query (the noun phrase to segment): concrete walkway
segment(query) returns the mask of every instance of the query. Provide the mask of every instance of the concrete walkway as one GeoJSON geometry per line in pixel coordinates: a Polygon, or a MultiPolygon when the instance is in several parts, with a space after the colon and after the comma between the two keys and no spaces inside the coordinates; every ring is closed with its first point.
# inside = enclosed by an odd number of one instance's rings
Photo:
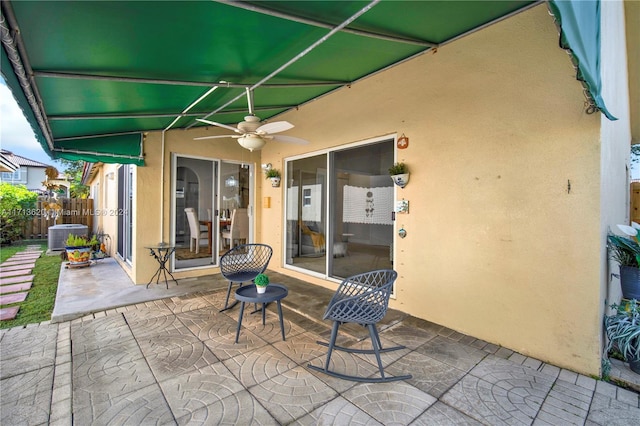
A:
{"type": "MultiPolygon", "coordinates": [[[[245,314],[239,344],[234,344],[238,308],[219,313],[224,301],[225,282],[215,275],[163,288],[166,298],[99,310],[75,319],[4,330],[0,333],[1,424],[55,425],[120,424],[304,424],[493,425],[640,424],[640,401],[637,393],[532,359],[474,338],[392,310],[380,328],[383,345],[404,344],[407,349],[382,356],[388,374],[414,374],[411,380],[382,384],[358,383],[336,379],[306,368],[308,363],[322,366],[327,350],[315,341],[327,340],[330,324],[320,321],[316,311],[324,308],[332,292],[271,272],[272,280],[285,283],[291,292],[283,302],[287,341],[282,341],[274,306],[269,308],[265,327],[261,324],[259,315],[245,314]],[[199,292],[182,295],[168,294],[188,285],[199,292]]],[[[333,356],[333,369],[364,375],[376,375],[375,361],[369,356],[338,353],[333,356]]],[[[346,328],[341,338],[344,345],[366,346],[360,327],[346,328]]]]}

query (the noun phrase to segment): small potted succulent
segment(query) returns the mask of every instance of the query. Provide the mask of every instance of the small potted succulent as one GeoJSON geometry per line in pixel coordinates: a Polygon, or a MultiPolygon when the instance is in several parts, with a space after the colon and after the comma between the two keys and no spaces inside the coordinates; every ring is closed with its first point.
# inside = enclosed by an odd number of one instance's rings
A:
{"type": "Polygon", "coordinates": [[[279,187],[280,185],[281,179],[281,175],[279,170],[271,168],[269,168],[265,170],[265,178],[271,180],[272,187],[279,187]]]}
{"type": "Polygon", "coordinates": [[[630,366],[631,370],[640,375],[640,304],[635,298],[629,301],[625,301],[619,305],[615,304],[611,305],[611,309],[615,309],[615,313],[609,316],[605,316],[604,324],[608,342],[605,352],[604,369],[608,374],[609,366],[609,353],[615,351],[619,353],[630,366]]]}
{"type": "Polygon", "coordinates": [[[100,245],[95,235],[90,238],[86,236],[80,236],[72,234],[69,234],[65,244],[66,253],[70,266],[86,266],[90,264],[91,253],[96,245],[100,245]]]}
{"type": "Polygon", "coordinates": [[[409,172],[407,167],[405,163],[401,162],[398,162],[392,165],[388,170],[391,178],[396,185],[402,188],[406,186],[409,180],[409,172]]]}
{"type": "Polygon", "coordinates": [[[257,291],[258,294],[264,294],[266,291],[267,287],[269,284],[269,279],[267,275],[262,273],[258,275],[257,275],[254,281],[257,291]]]}

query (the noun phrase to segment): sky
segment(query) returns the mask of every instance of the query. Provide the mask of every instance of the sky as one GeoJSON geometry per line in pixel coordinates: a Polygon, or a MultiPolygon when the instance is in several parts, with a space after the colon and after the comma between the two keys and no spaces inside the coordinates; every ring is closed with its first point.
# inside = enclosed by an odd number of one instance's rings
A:
{"type": "Polygon", "coordinates": [[[50,158],[45,152],[40,144],[37,140],[31,127],[27,121],[2,77],[0,77],[0,148],[14,152],[13,153],[27,158],[58,167],[58,163],[50,158]]]}

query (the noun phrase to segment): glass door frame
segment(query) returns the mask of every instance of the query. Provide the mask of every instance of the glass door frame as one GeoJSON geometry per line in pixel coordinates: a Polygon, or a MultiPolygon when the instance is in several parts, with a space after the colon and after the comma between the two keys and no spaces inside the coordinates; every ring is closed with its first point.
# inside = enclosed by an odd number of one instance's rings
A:
{"type": "MultiPolygon", "coordinates": [[[[330,237],[332,241],[335,228],[334,217],[331,210],[335,203],[335,195],[332,186],[335,182],[334,175],[333,156],[336,152],[387,141],[393,141],[394,146],[393,150],[394,162],[397,161],[397,133],[377,137],[298,155],[284,158],[284,183],[293,178],[289,174],[289,164],[294,161],[321,155],[325,155],[325,168],[326,172],[325,183],[327,190],[325,194],[325,216],[327,221],[325,235],[330,237]]],[[[343,280],[330,275],[333,258],[333,244],[326,243],[325,268],[324,273],[314,271],[287,263],[287,255],[289,247],[287,245],[287,223],[288,201],[285,183],[284,206],[284,211],[282,223],[282,250],[283,268],[303,273],[307,275],[338,283],[343,280]]],[[[396,220],[392,222],[392,243],[395,248],[397,231],[396,220]]],[[[397,199],[397,188],[393,184],[393,199],[397,199]]],[[[392,265],[396,262],[395,249],[392,254],[392,265]]],[[[395,285],[391,296],[395,298],[395,285]]]]}
{"type": "Polygon", "coordinates": [[[176,259],[175,252],[171,259],[171,271],[187,271],[219,267],[220,249],[222,242],[219,219],[222,205],[222,185],[224,184],[221,177],[222,163],[248,167],[249,173],[249,177],[248,181],[249,191],[248,198],[249,232],[248,244],[254,240],[254,223],[255,211],[254,207],[255,189],[255,168],[254,164],[240,161],[230,160],[177,153],[173,152],[171,156],[170,213],[170,244],[176,245],[176,212],[177,204],[176,199],[178,160],[180,158],[199,160],[211,162],[213,169],[213,181],[211,187],[212,192],[211,196],[214,201],[211,206],[212,212],[212,224],[211,228],[212,248],[212,252],[210,257],[211,263],[205,265],[188,267],[176,268],[176,259]]]}
{"type": "MultiPolygon", "coordinates": [[[[170,237],[170,244],[176,246],[176,220],[177,196],[176,198],[177,182],[178,159],[183,158],[197,160],[207,161],[211,162],[213,181],[211,187],[212,195],[211,193],[212,200],[216,200],[211,207],[216,212],[219,208],[219,203],[218,196],[220,189],[220,183],[219,174],[221,160],[207,157],[177,153],[171,153],[170,213],[170,229],[169,233],[170,237]]],[[[220,243],[219,232],[219,222],[214,218],[212,213],[212,233],[216,234],[215,240],[212,234],[212,251],[210,257],[211,263],[205,265],[179,268],[176,267],[176,257],[175,252],[171,258],[171,272],[196,270],[216,267],[219,266],[219,258],[217,251],[220,243]]]]}

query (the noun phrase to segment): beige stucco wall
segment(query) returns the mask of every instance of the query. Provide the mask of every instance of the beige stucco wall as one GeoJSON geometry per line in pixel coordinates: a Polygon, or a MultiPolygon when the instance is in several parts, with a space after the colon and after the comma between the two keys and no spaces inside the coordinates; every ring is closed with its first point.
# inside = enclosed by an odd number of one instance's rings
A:
{"type": "MultiPolygon", "coordinates": [[[[397,159],[408,163],[412,178],[406,189],[396,191],[396,199],[405,198],[411,202],[410,214],[401,218],[408,237],[395,240],[395,268],[399,273],[394,308],[545,361],[590,374],[600,372],[600,293],[601,283],[599,115],[585,115],[582,90],[567,54],[558,47],[558,33],[546,7],[542,5],[376,76],[280,117],[297,125],[289,134],[306,138],[318,150],[383,135],[403,133],[410,138],[410,148],[397,152],[397,159]]],[[[281,222],[284,190],[266,189],[272,197],[272,208],[263,212],[263,241],[278,248],[270,266],[284,272],[281,252],[282,226],[264,226],[281,222]]],[[[270,143],[263,151],[263,160],[283,168],[283,158],[302,153],[306,147],[270,143]]],[[[335,284],[308,278],[331,288],[335,284]]]]}
{"type": "MultiPolygon", "coordinates": [[[[507,20],[351,86],[276,118],[293,122],[296,127],[287,134],[311,140],[311,146],[268,143],[262,152],[250,153],[231,141],[193,141],[193,137],[212,134],[216,129],[178,130],[149,133],[144,141],[146,166],[136,169],[136,214],[133,281],[143,285],[158,267],[144,246],[171,239],[171,153],[177,153],[204,158],[242,161],[254,164],[256,221],[255,240],[271,245],[275,252],[269,268],[333,289],[337,283],[285,269],[282,259],[284,188],[271,188],[260,175],[260,163],[270,163],[283,172],[286,159],[309,152],[323,152],[330,148],[384,136],[404,134],[410,138],[410,148],[397,151],[397,160],[408,163],[412,180],[404,190],[396,189],[396,197],[411,201],[410,213],[401,218],[408,237],[395,240],[395,269],[400,273],[392,307],[470,335],[579,372],[598,375],[600,366],[602,295],[606,293],[603,238],[602,192],[620,179],[609,181],[601,189],[602,174],[625,163],[624,154],[613,148],[607,161],[601,163],[600,114],[585,115],[582,89],[567,53],[558,48],[558,32],[544,4],[507,20]],[[262,208],[263,197],[271,197],[271,208],[262,208]]],[[[176,273],[176,277],[198,276],[218,271],[210,268],[176,273]]],[[[621,201],[616,194],[607,210],[621,211],[621,201]]]]}

